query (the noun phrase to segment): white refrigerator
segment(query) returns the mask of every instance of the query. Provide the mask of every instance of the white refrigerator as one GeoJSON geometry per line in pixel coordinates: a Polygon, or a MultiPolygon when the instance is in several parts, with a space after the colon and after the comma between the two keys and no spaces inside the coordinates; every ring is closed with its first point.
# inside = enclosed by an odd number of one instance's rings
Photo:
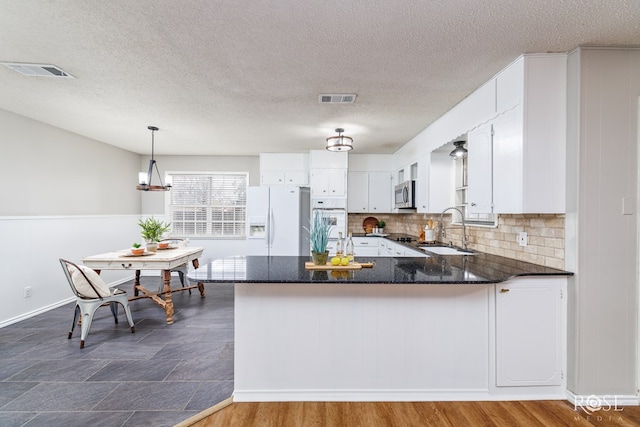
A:
{"type": "Polygon", "coordinates": [[[303,227],[309,228],[310,222],[310,190],[306,187],[274,186],[256,186],[248,187],[247,200],[247,255],[282,256],[310,255],[310,246],[308,233],[303,227]]]}

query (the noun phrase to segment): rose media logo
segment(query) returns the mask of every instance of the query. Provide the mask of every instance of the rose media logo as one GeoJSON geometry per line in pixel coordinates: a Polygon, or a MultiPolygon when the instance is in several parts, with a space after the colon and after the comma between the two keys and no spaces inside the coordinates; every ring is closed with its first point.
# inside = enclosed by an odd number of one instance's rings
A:
{"type": "Polygon", "coordinates": [[[575,395],[574,411],[583,411],[587,416],[587,420],[608,421],[612,421],[616,419],[621,419],[620,413],[623,409],[618,402],[618,396],[614,395],[605,395],[601,396],[589,395],[590,396],[575,395]]]}

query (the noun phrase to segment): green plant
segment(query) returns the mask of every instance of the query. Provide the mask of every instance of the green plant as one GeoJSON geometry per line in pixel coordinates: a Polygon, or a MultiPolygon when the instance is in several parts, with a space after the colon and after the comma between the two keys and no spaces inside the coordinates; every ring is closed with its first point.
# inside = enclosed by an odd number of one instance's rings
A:
{"type": "Polygon", "coordinates": [[[142,230],[141,234],[145,241],[149,243],[153,243],[158,242],[162,239],[163,234],[170,229],[170,223],[166,225],[163,221],[159,221],[151,217],[144,220],[139,220],[138,223],[142,230]]]}
{"type": "Polygon", "coordinates": [[[378,228],[384,228],[386,226],[386,222],[383,220],[378,220],[377,225],[378,228]]]}
{"type": "Polygon", "coordinates": [[[311,245],[311,250],[314,252],[321,253],[326,252],[330,232],[332,227],[329,223],[329,218],[324,212],[320,211],[314,214],[310,229],[304,227],[309,233],[309,237],[311,245]]]}
{"type": "Polygon", "coordinates": [[[141,244],[136,242],[132,244],[132,247],[135,248],[140,248],[141,246],[141,244]]]}

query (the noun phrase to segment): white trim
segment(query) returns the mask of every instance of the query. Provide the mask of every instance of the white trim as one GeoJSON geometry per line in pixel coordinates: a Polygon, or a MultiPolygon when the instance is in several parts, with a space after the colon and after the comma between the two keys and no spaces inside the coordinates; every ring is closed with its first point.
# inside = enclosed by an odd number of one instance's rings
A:
{"type": "Polygon", "coordinates": [[[389,401],[400,402],[423,401],[494,401],[517,400],[565,400],[565,396],[561,393],[541,393],[533,395],[525,391],[521,394],[508,395],[490,394],[488,390],[478,389],[442,390],[405,390],[397,389],[361,390],[357,389],[325,390],[289,389],[291,390],[234,390],[233,397],[233,402],[262,402],[321,401],[328,402],[341,401],[376,402],[389,401]]]}
{"type": "Polygon", "coordinates": [[[119,217],[124,218],[128,217],[141,218],[145,215],[137,214],[128,214],[124,215],[56,215],[34,216],[0,216],[0,221],[7,220],[48,220],[69,219],[92,218],[117,218],[119,217]]]}
{"type": "MultiPolygon", "coordinates": [[[[21,321],[31,318],[62,306],[72,302],[77,298],[75,297],[71,297],[55,303],[38,309],[30,312],[28,312],[10,319],[0,322],[0,328],[2,328],[21,321]]],[[[131,276],[126,278],[118,280],[109,284],[108,287],[113,287],[122,284],[131,280],[135,277],[131,276]]]]}
{"type": "Polygon", "coordinates": [[[10,325],[49,311],[53,309],[57,308],[74,301],[76,297],[73,297],[66,299],[50,305],[45,307],[42,307],[38,309],[4,321],[0,322],[0,328],[2,328],[10,325]]]}

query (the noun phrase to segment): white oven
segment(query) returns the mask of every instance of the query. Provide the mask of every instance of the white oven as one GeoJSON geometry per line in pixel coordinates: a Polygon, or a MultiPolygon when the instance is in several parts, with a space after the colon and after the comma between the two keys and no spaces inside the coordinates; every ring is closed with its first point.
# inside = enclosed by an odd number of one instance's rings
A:
{"type": "Polygon", "coordinates": [[[343,238],[346,238],[347,224],[347,219],[346,200],[340,199],[317,199],[312,201],[312,212],[314,216],[320,212],[326,216],[328,223],[332,226],[329,237],[331,239],[338,239],[338,233],[342,233],[343,238]]]}

